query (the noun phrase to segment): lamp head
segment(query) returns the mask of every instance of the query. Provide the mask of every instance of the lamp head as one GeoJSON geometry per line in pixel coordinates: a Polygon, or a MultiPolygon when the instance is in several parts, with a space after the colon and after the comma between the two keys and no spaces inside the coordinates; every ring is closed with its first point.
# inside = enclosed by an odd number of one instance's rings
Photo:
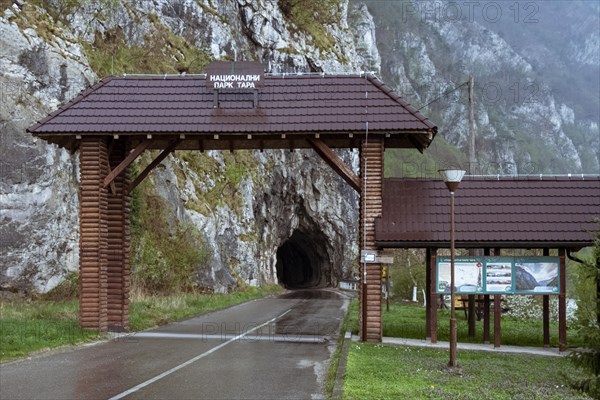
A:
{"type": "Polygon", "coordinates": [[[464,176],[466,172],[465,170],[450,168],[452,169],[442,169],[438,171],[441,175],[447,187],[451,193],[454,193],[459,184],[464,176]]]}

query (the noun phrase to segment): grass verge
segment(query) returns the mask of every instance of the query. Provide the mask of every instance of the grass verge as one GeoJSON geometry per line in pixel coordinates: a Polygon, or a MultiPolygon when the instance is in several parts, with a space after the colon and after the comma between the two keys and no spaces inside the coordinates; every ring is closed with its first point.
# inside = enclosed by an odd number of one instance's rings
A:
{"type": "Polygon", "coordinates": [[[350,319],[349,316],[349,312],[347,311],[341,326],[340,335],[337,341],[336,348],[332,356],[327,375],[325,386],[327,398],[330,399],[332,398],[335,385],[337,372],[339,365],[343,348],[345,334],[348,329],[350,319]]]}
{"type": "Polygon", "coordinates": [[[585,399],[590,398],[569,387],[567,377],[576,376],[577,372],[567,359],[563,358],[513,354],[498,354],[487,352],[459,351],[459,368],[452,370],[447,369],[448,354],[446,350],[399,346],[373,345],[362,343],[354,343],[350,345],[345,375],[344,392],[343,399],[459,399],[463,400],[496,399],[536,399],[540,400],[585,399]]]}
{"type": "Polygon", "coordinates": [[[269,285],[258,288],[254,287],[248,287],[242,290],[230,293],[199,294],[187,294],[167,296],[151,296],[134,299],[130,305],[130,331],[138,331],[191,317],[208,312],[222,309],[251,300],[282,292],[282,288],[277,285],[269,285]]]}
{"type": "MultiPolygon", "coordinates": [[[[425,339],[425,308],[413,303],[392,301],[389,312],[382,309],[383,336],[419,339],[425,339]]],[[[543,347],[543,326],[541,320],[521,319],[510,317],[502,316],[501,323],[501,344],[507,345],[543,347]]],[[[468,336],[468,323],[461,309],[457,314],[458,341],[468,343],[483,343],[483,321],[476,321],[476,335],[472,337],[468,336]]],[[[449,341],[449,310],[438,310],[438,341],[449,341]]],[[[358,303],[356,299],[350,304],[349,317],[349,325],[353,334],[358,334],[358,303]]],[[[550,322],[550,346],[558,346],[558,323],[550,322]]],[[[581,338],[572,330],[568,330],[567,335],[569,346],[579,346],[583,345],[581,338]]],[[[490,339],[493,340],[493,319],[490,324],[490,339]]]]}
{"type": "MultiPolygon", "coordinates": [[[[94,341],[106,337],[99,332],[80,329],[78,321],[78,300],[48,301],[40,300],[30,301],[21,300],[17,301],[0,301],[0,362],[25,356],[34,352],[56,348],[62,346],[94,341]]],[[[208,312],[221,309],[250,300],[281,292],[281,287],[274,285],[259,288],[251,287],[230,294],[191,294],[133,299],[130,304],[130,330],[137,331],[208,312]]]]}
{"type": "Polygon", "coordinates": [[[80,329],[78,322],[78,300],[60,301],[22,301],[0,302],[0,361],[22,357],[37,351],[46,350],[66,345],[74,345],[80,343],[93,341],[101,337],[101,333],[80,329]]]}

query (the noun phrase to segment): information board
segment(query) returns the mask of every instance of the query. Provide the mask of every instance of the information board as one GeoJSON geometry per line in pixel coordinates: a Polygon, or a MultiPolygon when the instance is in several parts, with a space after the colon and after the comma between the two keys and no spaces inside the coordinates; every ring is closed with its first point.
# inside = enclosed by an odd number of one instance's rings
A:
{"type": "MultiPolygon", "coordinates": [[[[560,259],[556,257],[455,257],[455,294],[559,294],[559,283],[560,259]]],[[[450,257],[436,257],[436,289],[439,294],[450,294],[451,268],[450,257]]]]}

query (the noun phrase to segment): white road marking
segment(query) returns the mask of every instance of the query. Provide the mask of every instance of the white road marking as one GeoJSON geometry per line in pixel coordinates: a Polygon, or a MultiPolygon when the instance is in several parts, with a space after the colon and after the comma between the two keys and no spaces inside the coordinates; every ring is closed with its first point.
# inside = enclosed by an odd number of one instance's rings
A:
{"type": "Polygon", "coordinates": [[[247,335],[273,322],[282,317],[291,311],[289,308],[287,311],[276,317],[242,334],[238,335],[223,343],[203,353],[196,356],[191,359],[168,370],[117,395],[110,398],[109,400],[117,400],[136,392],[141,389],[195,362],[217,351],[231,343],[242,338],[247,335]]]}
{"type": "MultiPolygon", "coordinates": [[[[250,336],[239,339],[241,341],[253,342],[258,341],[288,342],[301,343],[322,343],[330,340],[330,338],[325,336],[312,335],[288,334],[278,334],[268,333],[255,336],[250,336]]],[[[174,339],[207,340],[226,340],[239,337],[232,334],[191,334],[181,333],[159,332],[143,332],[131,336],[132,339],[144,338],[149,339],[174,339]]]]}

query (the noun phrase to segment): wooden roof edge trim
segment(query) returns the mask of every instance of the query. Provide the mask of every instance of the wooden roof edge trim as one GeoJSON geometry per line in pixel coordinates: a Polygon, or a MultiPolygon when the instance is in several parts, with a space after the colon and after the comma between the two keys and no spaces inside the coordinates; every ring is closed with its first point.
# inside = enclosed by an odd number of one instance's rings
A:
{"type": "MultiPolygon", "coordinates": [[[[546,182],[585,181],[596,182],[600,181],[600,175],[590,174],[568,174],[564,175],[543,175],[540,179],[538,175],[499,175],[481,175],[477,176],[465,175],[462,181],[479,182],[546,182]]],[[[400,177],[389,177],[384,179],[384,184],[387,180],[391,183],[408,182],[418,182],[429,183],[436,182],[443,183],[441,178],[400,177]]],[[[443,184],[441,188],[447,190],[443,184]]]]}
{"type": "MultiPolygon", "coordinates": [[[[515,241],[505,241],[507,242],[495,241],[486,242],[478,241],[456,241],[455,248],[516,248],[520,249],[547,248],[553,249],[558,248],[579,249],[593,245],[594,241],[586,242],[578,241],[574,242],[536,241],[525,241],[521,242],[515,241]]],[[[385,248],[450,248],[450,243],[441,241],[400,241],[396,240],[392,241],[380,240],[375,240],[376,247],[385,248]]]]}
{"type": "Polygon", "coordinates": [[[412,115],[425,124],[430,129],[434,130],[434,134],[437,133],[437,126],[434,124],[426,117],[422,114],[413,106],[396,93],[392,88],[387,85],[382,81],[375,75],[371,73],[366,74],[368,80],[375,86],[389,97],[398,103],[408,111],[412,115]]]}
{"type": "Polygon", "coordinates": [[[117,78],[114,76],[109,76],[109,77],[102,79],[93,85],[81,91],[77,96],[66,103],[53,112],[49,114],[45,117],[37,122],[37,123],[26,129],[27,132],[36,135],[36,130],[41,126],[45,124],[72,106],[78,103],[95,91],[106,84],[112,80],[117,78]]]}
{"type": "MultiPolygon", "coordinates": [[[[358,136],[366,136],[364,128],[359,130],[342,130],[336,131],[318,130],[296,131],[285,131],[285,130],[269,132],[233,131],[199,131],[193,132],[185,130],[177,130],[161,132],[153,131],[81,131],[77,130],[69,131],[53,131],[35,132],[34,135],[43,139],[48,137],[75,136],[80,135],[88,137],[95,136],[111,136],[115,135],[131,137],[140,136],[145,136],[149,134],[154,136],[168,138],[168,137],[182,134],[189,135],[190,138],[197,137],[211,136],[215,134],[222,135],[223,138],[228,137],[245,136],[249,134],[256,136],[279,136],[283,134],[294,137],[312,135],[318,134],[323,135],[342,136],[350,134],[358,136]]],[[[392,131],[380,130],[369,130],[369,136],[390,134],[393,140],[397,136],[420,135],[428,133],[432,133],[430,130],[424,129],[422,130],[392,131]]]]}

